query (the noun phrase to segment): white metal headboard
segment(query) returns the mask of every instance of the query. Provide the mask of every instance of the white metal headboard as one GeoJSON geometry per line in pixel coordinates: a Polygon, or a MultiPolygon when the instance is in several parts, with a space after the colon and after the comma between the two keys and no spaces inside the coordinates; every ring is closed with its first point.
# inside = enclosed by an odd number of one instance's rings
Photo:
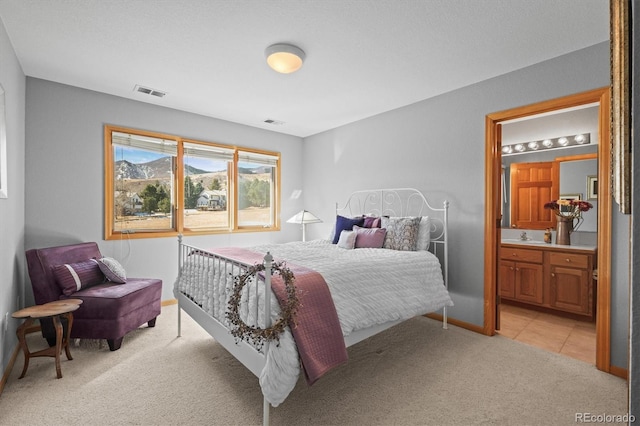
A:
{"type": "Polygon", "coordinates": [[[429,216],[431,227],[431,241],[429,250],[438,257],[442,265],[444,282],[448,289],[448,216],[449,202],[445,200],[442,208],[433,207],[421,192],[413,188],[393,188],[389,189],[358,190],[352,193],[341,208],[336,202],[336,214],[352,217],[361,215],[406,217],[429,216]]]}

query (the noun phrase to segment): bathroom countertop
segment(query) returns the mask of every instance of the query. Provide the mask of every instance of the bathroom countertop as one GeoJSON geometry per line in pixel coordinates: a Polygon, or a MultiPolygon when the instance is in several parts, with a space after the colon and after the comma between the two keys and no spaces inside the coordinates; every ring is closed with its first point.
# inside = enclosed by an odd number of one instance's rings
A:
{"type": "Polygon", "coordinates": [[[552,243],[544,243],[543,241],[531,240],[507,239],[502,239],[501,243],[502,245],[525,246],[528,248],[554,249],[569,250],[578,250],[591,251],[595,252],[597,249],[597,245],[582,245],[578,244],[564,245],[552,243]]]}

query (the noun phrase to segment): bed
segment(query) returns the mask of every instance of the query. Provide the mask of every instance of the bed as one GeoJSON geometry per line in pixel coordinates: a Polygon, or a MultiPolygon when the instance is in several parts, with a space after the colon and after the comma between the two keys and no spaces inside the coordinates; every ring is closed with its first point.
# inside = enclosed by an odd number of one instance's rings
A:
{"type": "MultiPolygon", "coordinates": [[[[262,245],[245,248],[227,248],[205,249],[186,244],[179,236],[179,271],[174,287],[174,294],[178,301],[178,333],[180,337],[181,311],[185,312],[258,378],[263,395],[263,423],[269,424],[269,407],[279,405],[294,387],[302,370],[311,385],[318,377],[309,380],[309,369],[305,367],[308,350],[300,338],[300,324],[285,328],[276,340],[256,342],[231,334],[235,326],[229,319],[229,300],[238,290],[234,286],[240,276],[247,282],[236,305],[244,323],[267,328],[280,318],[282,295],[279,303],[272,293],[272,273],[281,266],[296,271],[296,286],[308,271],[323,280],[333,303],[326,316],[328,323],[333,318],[329,311],[335,307],[335,322],[341,345],[346,348],[412,317],[442,310],[443,328],[447,328],[447,307],[453,305],[448,292],[448,202],[444,201],[441,208],[432,207],[420,191],[410,188],[355,191],[343,205],[336,204],[336,223],[329,239],[262,245]],[[261,267],[261,272],[248,277],[247,271],[261,267]],[[384,247],[377,245],[384,230],[384,247]]],[[[324,346],[314,341],[310,347],[324,346]]]]}

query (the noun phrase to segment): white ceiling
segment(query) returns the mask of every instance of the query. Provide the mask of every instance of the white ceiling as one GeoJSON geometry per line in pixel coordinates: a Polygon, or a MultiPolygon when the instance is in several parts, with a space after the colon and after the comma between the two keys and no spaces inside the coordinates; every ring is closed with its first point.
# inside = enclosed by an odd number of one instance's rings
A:
{"type": "Polygon", "coordinates": [[[0,16],[26,75],[266,129],[304,137],[387,111],[608,40],[609,36],[609,1],[597,0],[268,0],[0,0],[0,16]],[[280,75],[266,66],[264,48],[276,42],[294,43],[306,52],[306,60],[300,72],[280,75]],[[134,92],[137,84],[168,93],[162,99],[134,92]],[[276,126],[263,123],[266,118],[285,122],[276,126]]]}

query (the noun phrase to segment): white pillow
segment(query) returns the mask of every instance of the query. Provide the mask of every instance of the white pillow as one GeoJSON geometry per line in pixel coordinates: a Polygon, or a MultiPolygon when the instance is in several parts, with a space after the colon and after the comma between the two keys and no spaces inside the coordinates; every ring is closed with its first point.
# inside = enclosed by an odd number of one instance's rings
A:
{"type": "Polygon", "coordinates": [[[126,283],[126,275],[125,270],[119,262],[115,259],[108,257],[104,257],[97,260],[98,265],[103,274],[106,276],[109,281],[116,283],[122,284],[126,283]]]}
{"type": "Polygon", "coordinates": [[[423,216],[419,224],[418,236],[416,250],[419,251],[427,251],[430,245],[430,241],[431,225],[429,216],[423,216]]]}
{"type": "Polygon", "coordinates": [[[340,235],[337,246],[346,249],[354,249],[356,240],[357,232],[355,231],[351,231],[343,230],[340,235]]]}

